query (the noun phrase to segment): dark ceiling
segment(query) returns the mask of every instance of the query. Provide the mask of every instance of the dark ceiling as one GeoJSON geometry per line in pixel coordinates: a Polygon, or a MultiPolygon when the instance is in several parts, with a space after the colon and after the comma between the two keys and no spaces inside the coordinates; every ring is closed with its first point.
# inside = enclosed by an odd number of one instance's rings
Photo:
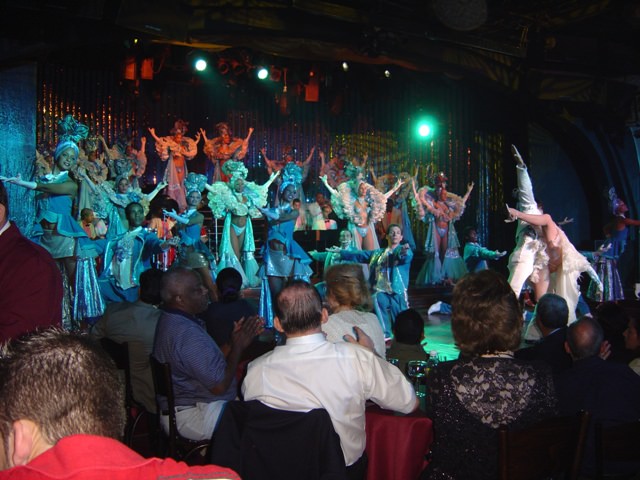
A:
{"type": "Polygon", "coordinates": [[[331,2],[308,0],[271,1],[251,0],[208,1],[204,0],[22,0],[2,3],[0,67],[35,59],[107,65],[112,61],[120,61],[134,38],[139,38],[146,55],[160,57],[170,66],[180,61],[167,61],[169,51],[188,52],[196,48],[214,52],[241,50],[248,56],[295,59],[310,62],[334,62],[346,60],[355,63],[398,66],[407,70],[446,73],[454,78],[475,77],[497,83],[504,87],[518,89],[524,78],[532,75],[620,82],[636,89],[640,72],[640,0],[335,0],[331,2]]]}

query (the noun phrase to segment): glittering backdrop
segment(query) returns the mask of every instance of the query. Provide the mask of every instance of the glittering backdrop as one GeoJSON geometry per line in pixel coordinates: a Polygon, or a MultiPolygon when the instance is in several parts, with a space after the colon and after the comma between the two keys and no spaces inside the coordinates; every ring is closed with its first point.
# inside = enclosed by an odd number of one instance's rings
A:
{"type": "MultiPolygon", "coordinates": [[[[32,64],[3,70],[0,74],[0,123],[3,129],[3,133],[0,137],[0,175],[11,176],[21,173],[23,177],[30,178],[33,170],[33,164],[35,159],[36,85],[36,65],[32,64]]],[[[7,189],[9,197],[10,217],[24,234],[29,234],[35,215],[35,209],[33,192],[20,187],[8,184],[7,189]]]]}
{"type": "MultiPolygon", "coordinates": [[[[147,153],[149,161],[145,179],[148,184],[161,177],[166,165],[157,158],[147,128],[154,127],[159,135],[168,135],[176,119],[181,118],[189,122],[188,136],[193,136],[202,127],[210,138],[215,135],[214,125],[222,120],[229,123],[235,136],[244,137],[251,126],[255,129],[245,161],[250,170],[250,180],[265,181],[267,176],[260,150],[264,146],[269,158],[281,158],[285,146],[293,147],[296,159],[304,160],[314,145],[317,149],[305,190],[312,197],[319,186],[318,174],[320,166],[317,150],[323,150],[329,159],[339,145],[346,145],[350,155],[360,157],[366,152],[377,175],[413,171],[416,165],[434,164],[436,171],[442,171],[449,177],[449,191],[463,195],[470,180],[477,184],[457,230],[461,233],[465,225],[476,225],[482,241],[493,248],[504,248],[512,242],[512,237],[504,242],[489,235],[502,219],[489,221],[490,216],[500,215],[504,204],[503,159],[508,150],[499,126],[491,125],[483,117],[485,111],[497,108],[496,103],[469,86],[442,80],[439,76],[404,79],[401,83],[375,86],[361,83],[321,88],[319,102],[305,102],[303,90],[293,84],[285,95],[280,84],[272,90],[243,83],[231,84],[214,79],[197,82],[180,82],[157,79],[136,84],[120,79],[119,71],[91,71],[45,64],[40,70],[37,92],[37,140],[55,144],[55,121],[66,113],[71,113],[112,144],[120,131],[136,137],[136,147],[142,135],[148,136],[147,153]],[[414,133],[416,120],[426,112],[437,118],[437,130],[432,138],[419,140],[414,133]]],[[[210,165],[202,152],[187,165],[190,170],[205,173],[210,165]]],[[[416,240],[423,244],[426,227],[412,214],[416,240]]],[[[421,185],[426,182],[425,168],[421,168],[419,179],[421,185]]],[[[24,144],[26,150],[33,149],[33,138],[24,144]]]]}

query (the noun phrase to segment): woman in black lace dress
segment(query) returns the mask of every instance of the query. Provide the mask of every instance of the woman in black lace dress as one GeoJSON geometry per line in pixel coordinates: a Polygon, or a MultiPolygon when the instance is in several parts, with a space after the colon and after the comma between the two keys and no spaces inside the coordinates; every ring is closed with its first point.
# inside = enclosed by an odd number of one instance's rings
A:
{"type": "Polygon", "coordinates": [[[467,275],[455,285],[452,300],[452,331],[454,339],[461,352],[458,360],[441,363],[429,373],[428,385],[427,412],[434,422],[435,439],[432,449],[432,460],[422,477],[432,479],[497,479],[497,431],[502,424],[515,428],[524,427],[557,413],[557,403],[550,370],[544,366],[514,359],[513,352],[519,346],[522,327],[522,316],[517,299],[505,278],[493,271],[486,270],[467,275]]]}

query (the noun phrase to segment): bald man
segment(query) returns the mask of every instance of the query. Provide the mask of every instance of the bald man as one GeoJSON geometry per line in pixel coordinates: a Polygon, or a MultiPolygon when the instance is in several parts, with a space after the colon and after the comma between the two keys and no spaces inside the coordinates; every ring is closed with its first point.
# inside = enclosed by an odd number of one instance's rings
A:
{"type": "MultiPolygon", "coordinates": [[[[207,333],[205,323],[197,316],[207,308],[209,300],[208,291],[198,273],[188,268],[179,267],[169,270],[163,277],[161,291],[163,311],[158,322],[154,344],[153,355],[159,362],[171,364],[176,407],[177,426],[180,434],[193,440],[202,440],[211,438],[218,419],[227,401],[235,399],[237,395],[236,370],[242,353],[255,337],[263,331],[263,320],[259,317],[244,318],[237,322],[231,337],[231,350],[226,358],[216,343],[207,333]]],[[[166,432],[168,430],[168,416],[162,416],[166,432]]]]}

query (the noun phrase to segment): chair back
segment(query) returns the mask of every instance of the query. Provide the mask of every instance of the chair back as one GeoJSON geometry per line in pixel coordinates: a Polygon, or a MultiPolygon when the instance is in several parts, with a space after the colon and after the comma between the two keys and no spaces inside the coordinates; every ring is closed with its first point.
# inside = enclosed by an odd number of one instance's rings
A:
{"type": "Polygon", "coordinates": [[[127,342],[119,343],[107,337],[102,337],[100,341],[101,348],[112,358],[118,370],[122,370],[124,374],[125,384],[125,404],[127,411],[127,423],[125,430],[124,443],[131,447],[135,430],[138,423],[145,410],[142,406],[135,401],[132,388],[129,358],[129,346],[127,342]]]}
{"type": "Polygon", "coordinates": [[[499,480],[535,480],[549,477],[559,474],[565,474],[565,478],[569,480],[575,480],[579,477],[581,463],[590,416],[588,412],[581,412],[577,415],[549,418],[523,429],[517,430],[511,430],[507,427],[501,427],[498,434],[499,440],[499,480]]]}
{"type": "Polygon", "coordinates": [[[596,422],[595,428],[596,470],[596,479],[601,479],[606,478],[607,474],[637,473],[640,472],[640,419],[635,421],[610,425],[606,425],[601,422],[596,422]],[[609,472],[607,466],[607,462],[615,462],[614,472],[609,472]]]}
{"type": "MultiPolygon", "coordinates": [[[[206,449],[209,445],[209,440],[199,441],[191,440],[179,434],[177,425],[175,405],[175,399],[173,387],[171,367],[170,363],[163,363],[159,361],[151,354],[150,362],[154,386],[156,394],[156,401],[159,414],[158,419],[160,419],[160,415],[164,415],[168,416],[169,424],[168,441],[168,456],[177,460],[182,460],[188,463],[188,461],[192,454],[206,449]],[[166,397],[166,406],[162,404],[159,397],[166,397]]],[[[162,426],[159,426],[160,431],[163,431],[162,426]]]]}
{"type": "Polygon", "coordinates": [[[323,409],[315,409],[308,412],[294,412],[274,409],[256,401],[243,402],[235,401],[228,403],[221,417],[210,446],[210,463],[233,468],[244,480],[300,480],[347,480],[347,474],[339,438],[334,429],[328,413],[323,409]]]}

